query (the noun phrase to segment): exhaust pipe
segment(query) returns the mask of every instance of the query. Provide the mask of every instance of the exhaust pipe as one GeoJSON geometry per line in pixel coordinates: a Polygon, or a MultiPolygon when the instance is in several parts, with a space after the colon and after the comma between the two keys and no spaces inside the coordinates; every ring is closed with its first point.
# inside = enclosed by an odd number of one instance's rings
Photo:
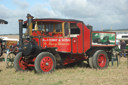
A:
{"type": "Polygon", "coordinates": [[[32,16],[29,14],[27,14],[27,21],[28,25],[27,26],[29,38],[32,34],[33,22],[33,16],[32,16]]]}
{"type": "Polygon", "coordinates": [[[22,47],[23,43],[23,37],[22,39],[23,31],[23,20],[20,19],[19,22],[19,47],[22,47]]]}

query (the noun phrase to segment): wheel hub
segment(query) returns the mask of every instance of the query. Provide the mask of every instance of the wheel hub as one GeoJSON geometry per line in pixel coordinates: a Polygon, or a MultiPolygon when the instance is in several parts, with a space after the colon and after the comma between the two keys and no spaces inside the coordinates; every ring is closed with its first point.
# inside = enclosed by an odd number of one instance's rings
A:
{"type": "Polygon", "coordinates": [[[106,64],[106,58],[104,54],[100,54],[98,57],[98,64],[100,67],[104,67],[106,64]]]}
{"type": "Polygon", "coordinates": [[[49,64],[47,61],[45,65],[48,66],[49,64]]]}
{"type": "Polygon", "coordinates": [[[53,65],[53,61],[51,57],[47,56],[45,58],[44,56],[41,60],[40,65],[41,69],[45,72],[48,72],[52,69],[53,65]]]}
{"type": "Polygon", "coordinates": [[[19,61],[19,65],[22,70],[26,70],[27,66],[27,64],[23,59],[23,57],[21,57],[19,61]]]}

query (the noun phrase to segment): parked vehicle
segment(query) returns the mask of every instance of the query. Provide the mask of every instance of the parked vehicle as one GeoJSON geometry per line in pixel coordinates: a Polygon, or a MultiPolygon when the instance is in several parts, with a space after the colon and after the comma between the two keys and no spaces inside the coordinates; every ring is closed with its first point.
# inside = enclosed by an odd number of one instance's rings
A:
{"type": "Polygon", "coordinates": [[[16,54],[16,50],[18,42],[18,39],[14,39],[5,37],[0,37],[0,56],[4,55],[2,54],[4,53],[8,54],[6,55],[4,61],[5,59],[6,65],[6,67],[15,67],[13,65],[15,56],[16,54]]]}
{"type": "MultiPolygon", "coordinates": [[[[4,45],[3,47],[2,43],[3,41],[0,37],[0,58],[2,56],[3,52],[4,45]]],[[[0,24],[8,24],[8,22],[2,19],[0,19],[0,24]]]]}
{"type": "Polygon", "coordinates": [[[5,38],[3,39],[4,43],[4,51],[7,55],[5,57],[6,68],[14,67],[14,60],[17,50],[18,43],[18,39],[5,38]]]}
{"type": "Polygon", "coordinates": [[[90,30],[83,22],[83,21],[68,19],[55,19],[51,18],[37,19],[39,18],[34,19],[29,13],[27,16],[27,21],[19,20],[19,43],[18,52],[14,60],[14,66],[17,72],[18,71],[22,71],[27,70],[33,67],[35,68],[36,72],[41,73],[48,73],[54,71],[57,65],[66,65],[72,63],[86,61],[84,60],[88,61],[90,67],[94,68],[99,69],[107,68],[108,66],[109,60],[111,60],[112,48],[114,48],[116,44],[116,36],[114,32],[98,32],[90,30]],[[114,38],[107,38],[106,42],[110,41],[108,42],[110,43],[95,43],[93,39],[95,39],[93,35],[95,34],[96,33],[98,34],[100,39],[102,39],[106,36],[111,36],[114,38]],[[25,28],[27,32],[23,34],[23,28],[25,28]]]}

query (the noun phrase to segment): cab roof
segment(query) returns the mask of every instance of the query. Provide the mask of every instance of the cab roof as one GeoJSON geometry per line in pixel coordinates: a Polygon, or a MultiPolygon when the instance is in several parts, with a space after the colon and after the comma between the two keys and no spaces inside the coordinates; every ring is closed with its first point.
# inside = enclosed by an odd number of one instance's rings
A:
{"type": "MultiPolygon", "coordinates": [[[[65,19],[53,18],[36,18],[32,20],[34,21],[38,21],[51,22],[70,22],[79,23],[83,23],[83,21],[72,19],[65,19]]],[[[26,22],[27,21],[23,22],[26,23],[26,22]]]]}

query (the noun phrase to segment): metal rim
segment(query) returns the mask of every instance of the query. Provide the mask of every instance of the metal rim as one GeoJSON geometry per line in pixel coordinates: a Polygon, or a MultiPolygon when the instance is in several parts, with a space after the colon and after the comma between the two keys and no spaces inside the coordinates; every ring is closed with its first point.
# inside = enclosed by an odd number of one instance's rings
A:
{"type": "Polygon", "coordinates": [[[48,72],[52,69],[53,65],[53,61],[51,57],[47,56],[46,56],[42,58],[40,64],[41,69],[45,72],[48,72]]]}
{"type": "Polygon", "coordinates": [[[24,60],[22,56],[19,60],[19,65],[22,70],[26,70],[27,68],[27,64],[24,60]]]}
{"type": "Polygon", "coordinates": [[[104,67],[106,64],[106,56],[104,54],[100,54],[98,57],[98,61],[97,59],[98,63],[98,64],[100,67],[104,67]]]}

